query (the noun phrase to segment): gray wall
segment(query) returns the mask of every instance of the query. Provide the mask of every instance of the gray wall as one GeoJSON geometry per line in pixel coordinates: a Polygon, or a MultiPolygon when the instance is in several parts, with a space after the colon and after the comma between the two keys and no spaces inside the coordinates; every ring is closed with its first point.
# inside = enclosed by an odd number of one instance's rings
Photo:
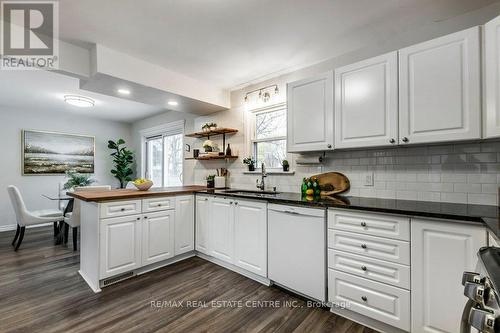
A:
{"type": "Polygon", "coordinates": [[[62,112],[44,112],[37,110],[26,110],[1,106],[0,111],[0,123],[2,127],[0,134],[0,140],[2,147],[0,181],[0,231],[14,229],[16,223],[14,213],[6,189],[7,185],[15,185],[19,187],[27,206],[31,210],[50,208],[57,208],[57,204],[42,197],[42,194],[57,195],[59,183],[65,180],[65,176],[22,176],[21,163],[21,129],[27,129],[49,131],[95,136],[96,151],[95,160],[95,178],[99,184],[109,184],[116,188],[119,182],[111,176],[112,163],[107,146],[107,140],[122,138],[129,142],[131,138],[130,125],[122,123],[72,115],[62,112]]]}

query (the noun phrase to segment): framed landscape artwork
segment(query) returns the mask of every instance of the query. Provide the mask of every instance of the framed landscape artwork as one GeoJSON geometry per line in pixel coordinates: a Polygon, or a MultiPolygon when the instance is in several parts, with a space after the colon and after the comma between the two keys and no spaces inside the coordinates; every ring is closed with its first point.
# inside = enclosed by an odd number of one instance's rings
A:
{"type": "Polygon", "coordinates": [[[95,141],[94,137],[51,132],[27,130],[22,130],[22,163],[23,175],[56,175],[63,174],[67,171],[74,171],[80,173],[94,173],[95,141]]]}

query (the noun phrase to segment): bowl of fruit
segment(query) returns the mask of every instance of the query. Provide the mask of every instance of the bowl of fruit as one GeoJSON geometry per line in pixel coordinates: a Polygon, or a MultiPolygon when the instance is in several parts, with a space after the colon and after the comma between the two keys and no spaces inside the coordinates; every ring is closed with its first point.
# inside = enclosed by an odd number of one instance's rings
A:
{"type": "Polygon", "coordinates": [[[138,190],[142,191],[146,191],[150,189],[153,185],[153,183],[152,181],[147,179],[146,179],[141,178],[137,179],[132,182],[136,187],[138,190]]]}

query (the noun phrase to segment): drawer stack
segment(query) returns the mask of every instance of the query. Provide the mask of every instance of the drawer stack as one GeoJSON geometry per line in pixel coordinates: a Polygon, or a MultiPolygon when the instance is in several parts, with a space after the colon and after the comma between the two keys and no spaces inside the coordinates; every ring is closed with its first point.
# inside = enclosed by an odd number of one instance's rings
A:
{"type": "Polygon", "coordinates": [[[406,331],[410,331],[410,225],[409,218],[342,210],[328,210],[328,297],[330,302],[349,304],[347,309],[406,331]]]}

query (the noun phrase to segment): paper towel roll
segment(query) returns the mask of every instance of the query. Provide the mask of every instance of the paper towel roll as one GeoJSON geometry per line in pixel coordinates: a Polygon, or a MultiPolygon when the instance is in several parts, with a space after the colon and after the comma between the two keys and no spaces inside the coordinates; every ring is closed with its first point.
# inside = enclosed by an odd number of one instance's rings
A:
{"type": "Polygon", "coordinates": [[[315,155],[317,156],[299,156],[296,160],[296,164],[319,164],[323,162],[324,158],[323,156],[319,156],[315,155]]]}

